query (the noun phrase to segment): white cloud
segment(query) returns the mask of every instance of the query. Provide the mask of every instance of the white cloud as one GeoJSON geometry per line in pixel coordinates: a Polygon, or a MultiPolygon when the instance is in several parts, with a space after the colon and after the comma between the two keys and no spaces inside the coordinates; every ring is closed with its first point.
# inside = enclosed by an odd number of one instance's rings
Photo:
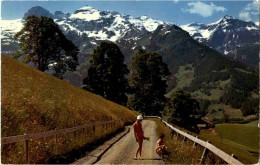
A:
{"type": "Polygon", "coordinates": [[[253,1],[253,2],[246,5],[239,14],[239,18],[244,20],[247,21],[252,21],[253,19],[252,17],[258,16],[259,12],[259,0],[255,0],[257,1],[253,1]]]}
{"type": "Polygon", "coordinates": [[[173,0],[174,3],[178,3],[180,1],[178,0],[173,0]]]}
{"type": "Polygon", "coordinates": [[[251,21],[251,17],[249,12],[240,12],[239,14],[239,18],[244,20],[247,21],[251,21]]]}
{"type": "Polygon", "coordinates": [[[212,13],[219,12],[224,12],[228,10],[222,6],[217,6],[213,3],[212,2],[209,4],[198,1],[199,2],[192,2],[188,3],[188,6],[191,8],[185,9],[184,8],[180,9],[184,12],[187,12],[191,14],[198,14],[204,17],[208,17],[212,15],[214,14],[212,13]]]}

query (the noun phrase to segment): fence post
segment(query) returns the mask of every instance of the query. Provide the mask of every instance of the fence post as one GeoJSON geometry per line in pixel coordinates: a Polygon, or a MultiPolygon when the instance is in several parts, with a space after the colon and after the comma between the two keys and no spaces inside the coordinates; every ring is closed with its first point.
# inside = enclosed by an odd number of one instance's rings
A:
{"type": "MultiPolygon", "coordinates": [[[[204,164],[204,161],[208,153],[208,149],[205,147],[201,157],[199,165],[200,164],[204,164]]],[[[207,142],[208,144],[208,141],[207,142]]]]}
{"type": "Polygon", "coordinates": [[[172,130],[171,130],[171,137],[172,139],[174,135],[174,131],[172,130]]]}
{"type": "Polygon", "coordinates": [[[26,163],[29,164],[29,140],[26,140],[25,143],[25,147],[26,159],[26,163]]]}
{"type": "Polygon", "coordinates": [[[178,140],[178,133],[177,131],[176,140],[178,140]]]}
{"type": "MultiPolygon", "coordinates": [[[[57,156],[58,150],[58,145],[57,147],[58,143],[57,145],[58,141],[58,135],[56,133],[55,138],[55,153],[57,156]]],[[[56,127],[55,130],[56,132],[56,127]]]]}
{"type": "MultiPolygon", "coordinates": [[[[193,147],[194,149],[197,144],[194,140],[193,147]]],[[[198,137],[199,136],[196,136],[196,140],[198,137]]]]}
{"type": "Polygon", "coordinates": [[[95,124],[93,127],[93,134],[95,137],[95,124]]]}
{"type": "Polygon", "coordinates": [[[76,140],[76,135],[77,137],[76,132],[76,131],[74,131],[74,140],[76,140]]]}
{"type": "Polygon", "coordinates": [[[186,137],[184,136],[182,143],[182,147],[185,141],[186,141],[186,137]]]}
{"type": "Polygon", "coordinates": [[[86,137],[87,131],[86,133],[87,127],[84,127],[84,140],[86,143],[86,137]]]}

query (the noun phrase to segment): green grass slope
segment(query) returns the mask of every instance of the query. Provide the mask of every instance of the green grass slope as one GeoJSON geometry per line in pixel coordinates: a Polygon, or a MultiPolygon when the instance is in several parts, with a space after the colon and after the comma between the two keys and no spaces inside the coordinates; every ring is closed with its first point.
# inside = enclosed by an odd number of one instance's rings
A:
{"type": "MultiPolygon", "coordinates": [[[[120,118],[123,120],[121,124],[135,120],[136,113],[122,106],[106,100],[101,97],[81,89],[68,83],[67,81],[58,79],[31,67],[21,63],[15,60],[2,55],[1,57],[2,67],[2,80],[1,85],[2,91],[1,100],[2,98],[1,125],[2,137],[14,136],[39,132],[43,132],[55,129],[69,128],[80,125],[120,118]]],[[[3,146],[2,149],[5,153],[8,159],[3,158],[1,162],[8,163],[24,163],[24,156],[21,156],[21,160],[18,160],[20,156],[15,153],[16,149],[20,147],[19,153],[23,155],[24,150],[22,149],[24,144],[16,144],[3,146]]],[[[48,153],[41,155],[42,156],[36,155],[35,156],[41,157],[33,163],[42,162],[47,157],[48,153]]],[[[104,136],[116,130],[112,130],[105,132],[100,130],[100,136],[104,136]]],[[[60,151],[69,151],[69,148],[60,151]]],[[[70,150],[75,147],[71,146],[70,150]]]]}
{"type": "Polygon", "coordinates": [[[202,130],[199,136],[204,139],[208,139],[212,143],[221,149],[230,154],[235,154],[241,162],[248,164],[256,163],[258,162],[259,154],[259,140],[258,136],[259,134],[259,130],[255,121],[254,123],[244,124],[217,124],[215,130],[202,130]]]}

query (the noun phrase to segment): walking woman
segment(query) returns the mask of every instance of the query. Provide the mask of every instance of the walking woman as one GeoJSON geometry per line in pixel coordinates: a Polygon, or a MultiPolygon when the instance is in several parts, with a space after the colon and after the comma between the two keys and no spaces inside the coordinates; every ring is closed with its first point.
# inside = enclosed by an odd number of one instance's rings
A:
{"type": "Polygon", "coordinates": [[[136,160],[139,152],[140,156],[139,159],[142,159],[142,148],[143,140],[146,139],[144,140],[149,140],[149,138],[145,137],[144,138],[144,133],[142,127],[142,123],[143,117],[140,115],[137,116],[137,121],[133,124],[134,132],[135,137],[137,142],[138,142],[139,146],[136,152],[136,156],[135,158],[136,160]]]}

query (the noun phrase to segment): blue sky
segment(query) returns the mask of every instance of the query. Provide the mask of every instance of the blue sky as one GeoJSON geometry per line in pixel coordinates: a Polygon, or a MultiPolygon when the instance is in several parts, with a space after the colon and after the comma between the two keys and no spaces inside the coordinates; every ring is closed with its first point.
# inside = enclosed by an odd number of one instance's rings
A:
{"type": "Polygon", "coordinates": [[[88,5],[99,10],[110,10],[117,11],[124,14],[128,14],[136,17],[144,15],[157,19],[178,24],[185,24],[193,22],[211,23],[217,21],[225,15],[230,15],[237,18],[248,21],[259,22],[259,9],[256,1],[253,0],[241,1],[191,1],[174,0],[170,1],[111,1],[45,1],[2,1],[1,6],[1,18],[4,20],[17,19],[22,18],[24,13],[30,8],[36,6],[41,6],[46,9],[53,13],[58,10],[65,12],[73,13],[77,9],[82,7],[88,5]]]}

